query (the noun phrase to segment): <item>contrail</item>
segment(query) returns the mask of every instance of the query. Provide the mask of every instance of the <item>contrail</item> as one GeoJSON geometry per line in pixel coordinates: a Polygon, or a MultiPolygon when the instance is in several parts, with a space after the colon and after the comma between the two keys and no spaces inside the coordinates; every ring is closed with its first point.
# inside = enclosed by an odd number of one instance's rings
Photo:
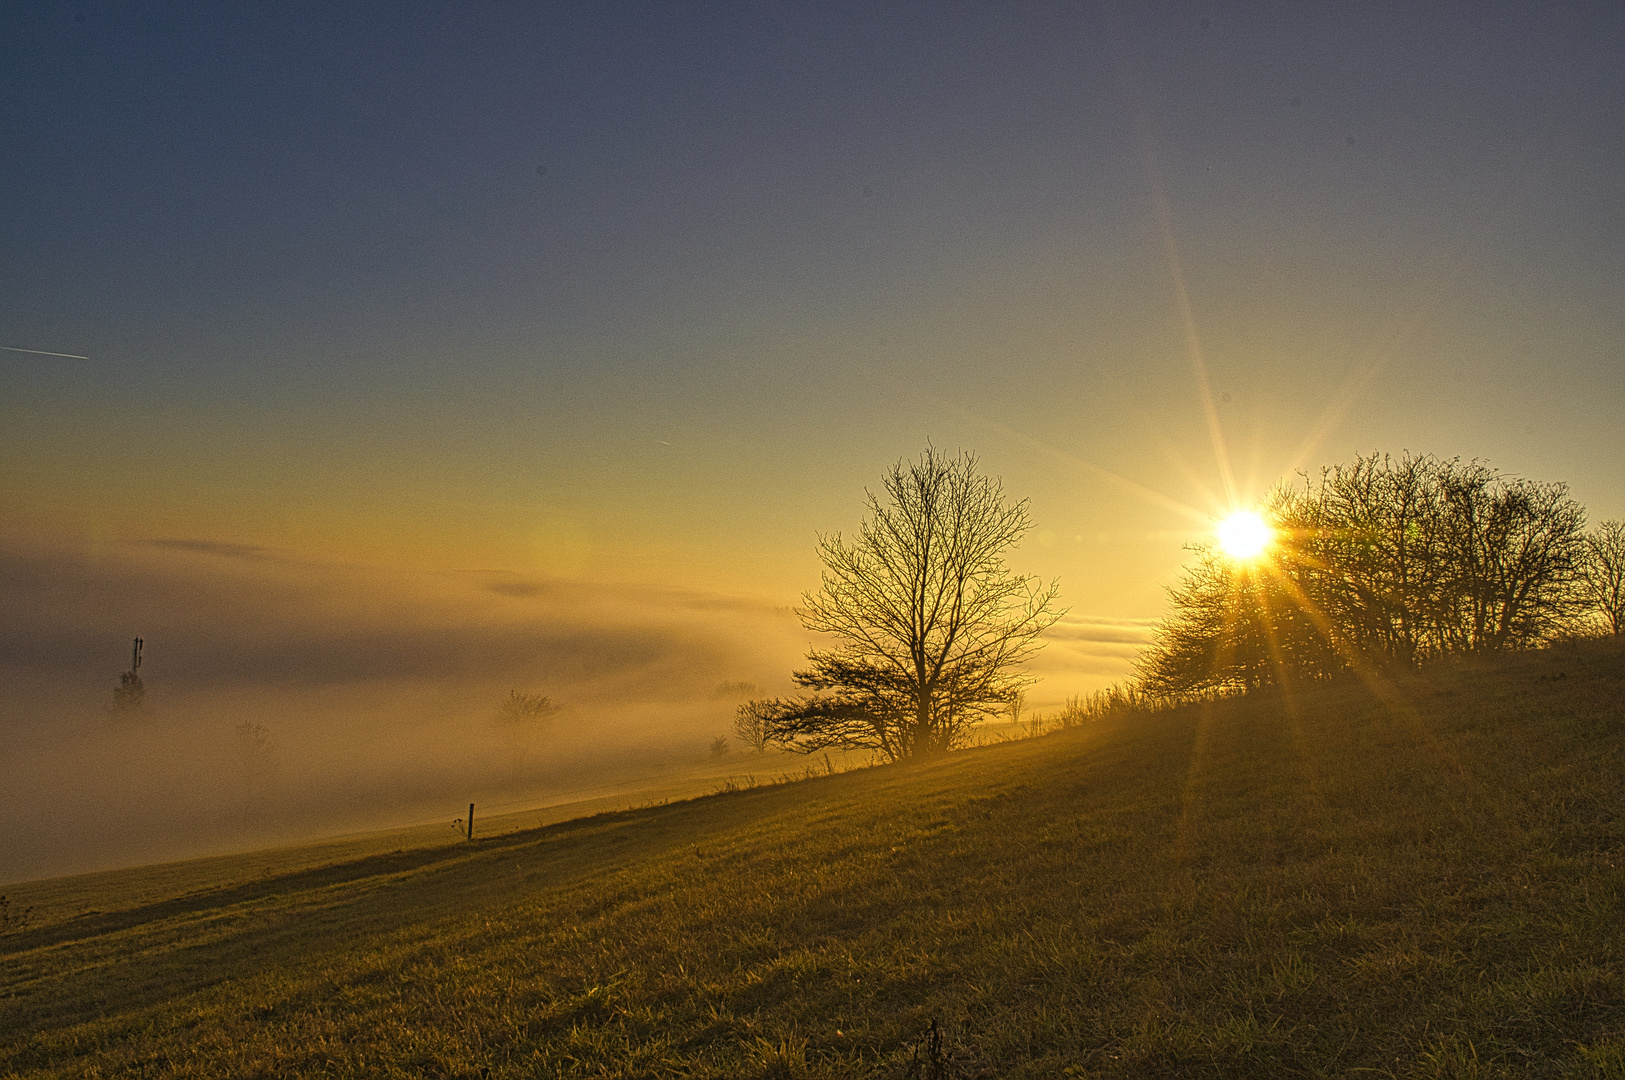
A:
{"type": "Polygon", "coordinates": [[[87,360],[91,357],[77,354],[71,354],[32,349],[9,347],[0,347],[0,350],[21,353],[87,360]]]}

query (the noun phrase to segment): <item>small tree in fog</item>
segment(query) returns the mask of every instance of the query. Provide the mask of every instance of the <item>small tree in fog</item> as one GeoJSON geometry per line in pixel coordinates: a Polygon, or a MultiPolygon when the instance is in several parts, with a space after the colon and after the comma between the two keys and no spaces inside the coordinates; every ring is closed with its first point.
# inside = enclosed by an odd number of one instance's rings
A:
{"type": "Polygon", "coordinates": [[[764,700],[753,700],[740,705],[736,711],[733,731],[739,739],[758,753],[764,752],[771,736],[770,719],[774,713],[774,702],[764,700]]]}
{"type": "Polygon", "coordinates": [[[516,691],[511,691],[509,697],[501,703],[497,711],[497,721],[504,725],[529,725],[548,719],[558,711],[559,706],[543,695],[516,691]]]}
{"type": "Polygon", "coordinates": [[[719,760],[725,756],[730,752],[730,748],[727,737],[719,735],[712,740],[709,749],[709,754],[712,760],[719,760]]]}
{"type": "Polygon", "coordinates": [[[1583,577],[1585,598],[1615,635],[1625,633],[1625,522],[1617,520],[1604,521],[1587,536],[1583,577]]]}
{"type": "Polygon", "coordinates": [[[505,746],[509,766],[515,778],[525,775],[532,750],[539,744],[542,733],[550,727],[549,722],[561,707],[545,695],[515,690],[500,703],[491,722],[491,727],[498,740],[505,746]]]}
{"type": "Polygon", "coordinates": [[[237,770],[240,787],[239,793],[245,800],[245,810],[250,811],[267,793],[276,771],[276,755],[269,729],[259,722],[245,721],[235,724],[237,770]]]}
{"type": "MultiPolygon", "coordinates": [[[[759,753],[764,752],[768,737],[766,714],[763,709],[764,703],[756,700],[745,700],[734,709],[733,732],[741,741],[759,753]]],[[[731,681],[719,684],[712,696],[720,699],[738,701],[742,699],[753,699],[762,692],[756,684],[746,681],[731,681]]]]}

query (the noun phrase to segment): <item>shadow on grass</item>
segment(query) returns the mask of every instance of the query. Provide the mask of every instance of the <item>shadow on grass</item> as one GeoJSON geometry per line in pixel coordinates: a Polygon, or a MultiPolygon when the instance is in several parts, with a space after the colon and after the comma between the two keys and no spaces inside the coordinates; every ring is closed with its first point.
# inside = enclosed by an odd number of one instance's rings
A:
{"type": "Polygon", "coordinates": [[[0,938],[0,958],[62,943],[111,934],[156,921],[363,881],[370,878],[400,876],[431,868],[461,863],[483,854],[530,845],[543,838],[562,837],[584,829],[597,830],[638,820],[645,811],[625,811],[452,845],[388,853],[277,875],[223,888],[202,890],[167,900],[111,912],[90,910],[64,920],[0,938]]]}
{"type": "Polygon", "coordinates": [[[115,1000],[119,1012],[141,1010],[224,981],[243,981],[262,971],[312,962],[364,939],[504,900],[514,902],[628,867],[657,854],[732,827],[753,812],[748,806],[771,792],[796,798],[784,788],[760,787],[663,805],[610,812],[453,845],[375,855],[226,886],[110,912],[92,912],[0,937],[0,1037],[15,1037],[40,1028],[95,1019],[115,1000]],[[50,991],[32,1008],[33,978],[66,948],[78,956],[74,970],[49,975],[50,991]],[[513,863],[528,853],[527,878],[515,877],[513,863]]]}

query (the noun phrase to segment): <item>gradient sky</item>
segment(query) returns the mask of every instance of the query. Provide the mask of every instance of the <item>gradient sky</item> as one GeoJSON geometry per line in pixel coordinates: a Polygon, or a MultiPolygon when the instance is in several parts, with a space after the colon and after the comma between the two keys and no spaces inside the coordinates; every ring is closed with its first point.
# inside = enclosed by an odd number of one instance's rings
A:
{"type": "MultiPolygon", "coordinates": [[[[1291,475],[1374,450],[1482,458],[1511,474],[1566,482],[1595,519],[1625,516],[1625,11],[1619,4],[818,4],[7,4],[0,28],[0,346],[90,357],[0,351],[0,498],[8,589],[37,598],[5,616],[4,642],[29,654],[30,685],[79,680],[105,696],[133,633],[146,632],[154,671],[183,669],[176,640],[220,640],[188,621],[170,586],[193,572],[251,617],[286,600],[264,567],[319,593],[340,567],[381,585],[355,612],[497,602],[435,625],[531,625],[551,611],[536,598],[560,583],[660,597],[727,596],[780,615],[817,581],[815,533],[851,529],[885,466],[932,444],[971,451],[1032,509],[1037,528],[1011,562],[1060,581],[1072,613],[1044,670],[1054,696],[1119,676],[1208,516],[1291,475]],[[52,614],[51,587],[72,579],[85,619],[52,614]],[[41,619],[52,619],[59,658],[42,655],[41,619]]],[[[790,622],[781,649],[742,674],[789,669],[803,643],[790,622]]]]}

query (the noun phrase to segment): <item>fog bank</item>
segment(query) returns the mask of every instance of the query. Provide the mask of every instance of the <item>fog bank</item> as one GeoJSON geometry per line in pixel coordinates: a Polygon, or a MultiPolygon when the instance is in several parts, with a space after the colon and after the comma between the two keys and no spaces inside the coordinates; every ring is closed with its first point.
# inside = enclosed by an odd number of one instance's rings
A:
{"type": "Polygon", "coordinates": [[[578,789],[628,767],[677,767],[703,759],[710,739],[727,731],[744,682],[780,693],[807,639],[789,610],[751,599],[654,589],[517,579],[499,574],[418,574],[297,560],[261,549],[171,540],[65,552],[12,541],[0,548],[0,582],[9,601],[0,628],[0,807],[11,827],[0,836],[0,882],[455,815],[465,804],[578,789]],[[136,636],[142,636],[146,705],[137,713],[116,712],[112,694],[136,636]],[[500,703],[514,690],[550,697],[558,710],[529,724],[498,719],[500,703]]]}
{"type": "MultiPolygon", "coordinates": [[[[0,805],[10,827],[0,835],[0,883],[457,816],[468,805],[550,801],[637,773],[657,774],[704,762],[711,739],[730,733],[733,711],[746,697],[791,692],[790,675],[811,642],[789,607],[758,598],[654,587],[596,584],[482,572],[426,573],[307,559],[268,549],[191,538],[73,547],[0,537],[0,583],[8,602],[0,621],[0,805]],[[113,710],[113,693],[137,635],[143,638],[144,707],[133,713],[113,710]],[[512,691],[548,696],[557,710],[528,724],[499,720],[500,706],[512,691]]],[[[1124,674],[1150,626],[1073,616],[1056,625],[1032,670],[1043,678],[1028,703],[1039,710],[1124,674]]]]}

